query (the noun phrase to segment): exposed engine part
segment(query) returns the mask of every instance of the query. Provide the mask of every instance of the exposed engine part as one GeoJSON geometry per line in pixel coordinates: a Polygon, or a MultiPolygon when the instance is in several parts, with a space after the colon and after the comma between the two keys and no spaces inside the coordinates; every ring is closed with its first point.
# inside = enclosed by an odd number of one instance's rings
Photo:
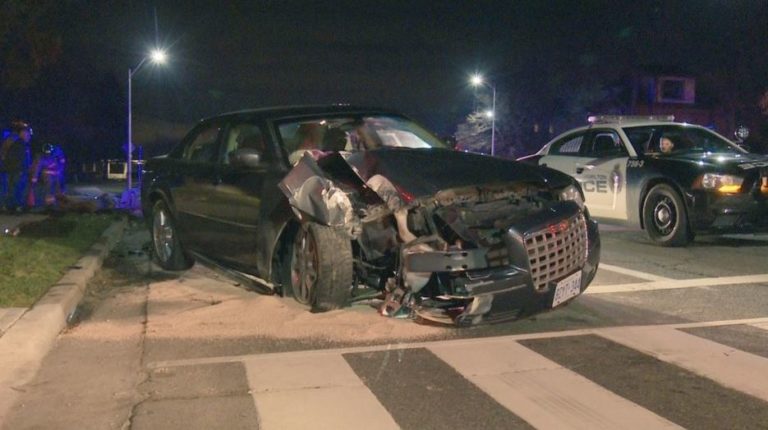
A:
{"type": "Polygon", "coordinates": [[[379,310],[381,315],[397,318],[409,318],[413,317],[413,307],[415,304],[415,297],[413,293],[405,288],[399,285],[395,278],[391,278],[387,280],[385,298],[379,310]]]}

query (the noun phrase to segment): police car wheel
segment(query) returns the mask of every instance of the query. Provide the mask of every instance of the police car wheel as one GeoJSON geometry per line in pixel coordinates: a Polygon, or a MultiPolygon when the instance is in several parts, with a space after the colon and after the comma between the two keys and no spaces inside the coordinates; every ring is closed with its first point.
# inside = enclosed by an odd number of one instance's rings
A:
{"type": "Polygon", "coordinates": [[[180,243],[175,225],[175,221],[166,204],[163,200],[159,200],[153,205],[152,216],[152,228],[153,256],[155,261],[165,270],[183,270],[189,268],[193,262],[184,252],[180,243]]]}
{"type": "Polygon", "coordinates": [[[690,232],[686,210],[682,198],[672,187],[666,184],[655,185],[648,193],[643,204],[643,219],[646,232],[649,238],[655,243],[662,246],[685,246],[693,236],[690,232]]]}

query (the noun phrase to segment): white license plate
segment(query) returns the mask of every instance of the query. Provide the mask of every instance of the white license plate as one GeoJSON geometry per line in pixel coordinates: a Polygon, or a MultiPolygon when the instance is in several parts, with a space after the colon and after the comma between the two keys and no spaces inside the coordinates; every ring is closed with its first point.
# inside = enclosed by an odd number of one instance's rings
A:
{"type": "Polygon", "coordinates": [[[579,271],[558,282],[556,286],[552,306],[553,308],[566,301],[580,294],[582,272],[579,271]]]}

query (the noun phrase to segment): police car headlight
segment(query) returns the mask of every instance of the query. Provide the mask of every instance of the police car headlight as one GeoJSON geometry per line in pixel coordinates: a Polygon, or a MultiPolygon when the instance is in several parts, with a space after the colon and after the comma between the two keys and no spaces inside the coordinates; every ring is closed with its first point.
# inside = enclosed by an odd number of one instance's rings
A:
{"type": "Polygon", "coordinates": [[[744,179],[738,176],[722,174],[706,173],[701,178],[701,185],[704,189],[716,191],[720,193],[738,193],[740,190],[744,179]]]}
{"type": "Polygon", "coordinates": [[[560,191],[559,195],[560,201],[573,201],[577,203],[580,208],[584,208],[584,200],[583,195],[581,191],[576,185],[570,185],[560,191]]]}

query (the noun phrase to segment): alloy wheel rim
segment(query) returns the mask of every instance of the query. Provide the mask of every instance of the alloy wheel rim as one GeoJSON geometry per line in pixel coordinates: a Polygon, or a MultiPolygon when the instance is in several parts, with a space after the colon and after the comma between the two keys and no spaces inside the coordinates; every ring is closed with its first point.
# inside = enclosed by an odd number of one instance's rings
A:
{"type": "Polygon", "coordinates": [[[155,213],[153,224],[153,240],[156,254],[161,261],[167,262],[172,254],[173,250],[173,240],[174,236],[173,227],[168,216],[164,210],[160,210],[155,213]]]}
{"type": "Polygon", "coordinates": [[[656,229],[663,235],[667,235],[671,233],[676,223],[677,214],[675,204],[667,197],[662,197],[656,202],[653,213],[653,219],[656,229]]]}
{"type": "Polygon", "coordinates": [[[294,252],[292,260],[291,275],[292,286],[295,298],[301,303],[306,304],[310,304],[317,277],[317,253],[316,244],[313,237],[306,231],[302,230],[297,238],[294,248],[294,252]]]}

